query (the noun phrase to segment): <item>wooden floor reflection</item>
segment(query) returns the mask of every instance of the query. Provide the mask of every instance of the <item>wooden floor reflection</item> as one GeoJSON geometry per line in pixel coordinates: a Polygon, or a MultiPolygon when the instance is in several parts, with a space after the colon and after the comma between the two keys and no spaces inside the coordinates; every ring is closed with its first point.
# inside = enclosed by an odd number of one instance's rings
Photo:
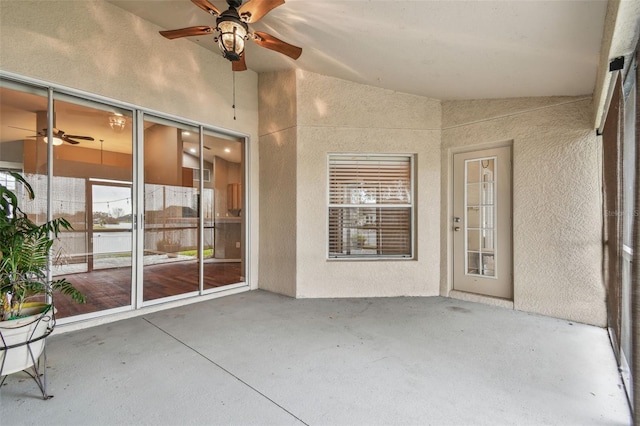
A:
{"type": "MultiPolygon", "coordinates": [[[[80,304],[72,302],[67,296],[55,294],[55,303],[57,310],[57,319],[131,305],[131,267],[122,267],[99,270],[86,273],[78,273],[55,277],[58,279],[64,277],[85,294],[88,303],[80,304]]],[[[144,266],[143,300],[147,301],[198,291],[198,261],[183,261],[170,263],[149,265],[144,266]]],[[[244,281],[240,262],[209,262],[204,264],[204,290],[237,283],[244,281]]]]}

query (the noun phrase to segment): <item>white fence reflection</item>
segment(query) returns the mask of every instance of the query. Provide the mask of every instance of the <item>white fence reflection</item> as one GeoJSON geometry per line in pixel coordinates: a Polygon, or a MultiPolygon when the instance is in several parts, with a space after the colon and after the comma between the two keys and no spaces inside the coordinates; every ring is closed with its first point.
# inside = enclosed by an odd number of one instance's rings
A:
{"type": "Polygon", "coordinates": [[[93,255],[102,254],[130,252],[132,247],[132,232],[107,232],[103,233],[93,233],[93,255]]]}
{"type": "MultiPolygon", "coordinates": [[[[88,233],[75,231],[62,233],[54,245],[54,252],[59,253],[59,258],[54,261],[54,275],[88,272],[90,257],[93,263],[92,270],[131,266],[132,262],[133,240],[133,232],[128,231],[119,231],[93,232],[93,249],[91,253],[89,249],[88,233]]],[[[174,229],[160,229],[146,230],[144,234],[144,264],[191,259],[196,257],[183,255],[177,256],[172,252],[169,257],[160,242],[168,238],[179,243],[175,251],[195,250],[197,246],[197,229],[190,228],[174,229]]],[[[203,244],[205,249],[213,248],[214,240],[214,228],[205,228],[203,244]]]]}

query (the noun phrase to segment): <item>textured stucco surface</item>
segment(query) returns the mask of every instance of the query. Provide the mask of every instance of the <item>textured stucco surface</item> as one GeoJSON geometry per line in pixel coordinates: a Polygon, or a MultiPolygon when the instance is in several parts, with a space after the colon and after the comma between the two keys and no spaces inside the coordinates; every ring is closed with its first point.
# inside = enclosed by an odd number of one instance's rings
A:
{"type": "Polygon", "coordinates": [[[297,232],[296,221],[296,132],[294,127],[282,131],[260,136],[260,161],[261,221],[259,250],[260,254],[259,267],[259,288],[294,297],[296,296],[296,236],[297,232]]]}
{"type": "Polygon", "coordinates": [[[273,72],[260,74],[258,80],[259,120],[259,135],[261,136],[270,134],[287,129],[295,127],[297,123],[296,77],[295,70],[273,72]]]}
{"type": "Polygon", "coordinates": [[[440,131],[440,102],[432,99],[399,93],[311,73],[298,71],[298,83],[297,220],[297,297],[353,297],[376,296],[425,296],[438,294],[439,279],[440,131]],[[408,153],[416,155],[416,230],[417,260],[375,261],[327,261],[327,153],[408,153]]]}
{"type": "MultiPolygon", "coordinates": [[[[513,143],[514,299],[514,308],[600,326],[606,325],[605,291],[601,279],[601,225],[598,147],[598,139],[591,125],[591,98],[541,98],[488,101],[443,102],[443,121],[450,124],[442,132],[443,162],[443,193],[447,193],[450,176],[449,160],[452,151],[478,148],[485,144],[513,143]],[[465,115],[471,118],[469,124],[463,124],[465,115]]],[[[448,207],[443,207],[443,236],[448,232],[448,207]]],[[[444,239],[442,252],[443,262],[448,260],[448,241],[444,239]]],[[[447,293],[450,283],[443,281],[443,294],[447,293]]],[[[447,272],[448,265],[443,267],[443,273],[447,272]]]]}
{"type": "Polygon", "coordinates": [[[10,72],[102,96],[168,114],[251,135],[250,148],[250,196],[251,214],[249,228],[253,232],[250,241],[250,285],[256,288],[258,261],[257,251],[258,211],[258,119],[257,74],[250,71],[236,74],[237,120],[233,120],[232,76],[230,64],[225,60],[187,40],[167,40],[158,34],[160,28],[107,2],[99,1],[41,1],[1,0],[0,5],[0,69],[10,72]]]}
{"type": "Polygon", "coordinates": [[[298,104],[297,122],[299,126],[312,126],[346,128],[412,129],[420,131],[429,130],[440,130],[441,124],[440,101],[424,97],[374,87],[313,73],[297,70],[298,104]]]}
{"type": "Polygon", "coordinates": [[[277,72],[259,74],[259,103],[260,119],[259,123],[260,141],[260,190],[261,194],[259,282],[260,288],[293,297],[296,297],[296,236],[297,232],[296,219],[296,176],[297,162],[296,158],[297,146],[296,121],[296,91],[295,72],[291,71],[277,72]]]}
{"type": "MultiPolygon", "coordinates": [[[[504,117],[513,116],[530,113],[535,110],[560,105],[566,103],[573,103],[580,98],[572,97],[538,97],[534,98],[502,99],[486,99],[464,100],[452,102],[447,102],[443,104],[442,128],[445,130],[459,126],[467,126],[487,120],[493,120],[504,117]]],[[[587,99],[590,97],[583,97],[587,99]]]]}

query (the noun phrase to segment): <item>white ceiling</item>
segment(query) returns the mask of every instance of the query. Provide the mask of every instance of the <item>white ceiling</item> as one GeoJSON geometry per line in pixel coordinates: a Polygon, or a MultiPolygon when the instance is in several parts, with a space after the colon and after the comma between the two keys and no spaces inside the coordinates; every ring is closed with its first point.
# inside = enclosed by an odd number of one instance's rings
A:
{"type": "MultiPolygon", "coordinates": [[[[303,48],[303,54],[297,61],[250,43],[246,61],[249,69],[260,72],[296,67],[313,72],[398,91],[441,99],[468,99],[591,94],[594,90],[607,4],[606,0],[503,0],[499,1],[415,0],[287,0],[285,4],[271,11],[265,18],[251,26],[254,30],[265,31],[285,41],[303,48]]],[[[115,4],[165,29],[174,29],[198,25],[215,25],[215,19],[188,0],[110,0],[115,4]]],[[[206,47],[216,54],[220,54],[212,35],[188,38],[206,47]]],[[[227,8],[226,1],[212,0],[221,11],[227,8]]],[[[157,44],[182,42],[165,39],[158,34],[157,44]]]]}

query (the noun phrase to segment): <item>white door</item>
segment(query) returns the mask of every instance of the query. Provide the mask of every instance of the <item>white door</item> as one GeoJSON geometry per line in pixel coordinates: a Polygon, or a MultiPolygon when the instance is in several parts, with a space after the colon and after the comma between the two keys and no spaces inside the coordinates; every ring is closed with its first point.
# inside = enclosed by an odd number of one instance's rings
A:
{"type": "Polygon", "coordinates": [[[453,275],[453,288],[456,290],[509,299],[513,299],[512,257],[511,146],[464,153],[454,155],[454,209],[450,224],[454,244],[453,275]]]}

